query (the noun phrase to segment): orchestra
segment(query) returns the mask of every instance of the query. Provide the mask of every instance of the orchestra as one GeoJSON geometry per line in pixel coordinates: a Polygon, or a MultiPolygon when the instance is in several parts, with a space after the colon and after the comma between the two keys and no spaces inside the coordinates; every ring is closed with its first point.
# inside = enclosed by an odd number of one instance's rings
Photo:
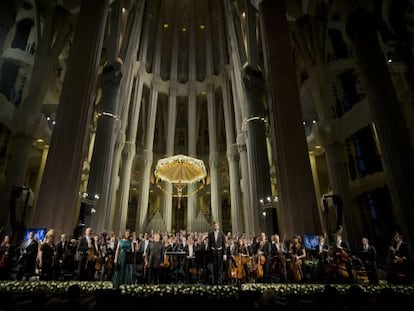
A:
{"type": "MultiPolygon", "coordinates": [[[[329,244],[326,233],[312,235],[311,244],[307,235],[295,234],[291,236],[272,234],[268,240],[266,233],[262,232],[256,236],[250,236],[246,234],[226,234],[223,255],[223,264],[220,276],[222,284],[263,283],[302,283],[306,282],[329,283],[379,283],[376,249],[371,245],[366,245],[368,239],[363,237],[361,246],[353,252],[344,238],[343,231],[337,231],[329,244]]],[[[179,231],[173,233],[147,233],[139,235],[133,234],[131,240],[131,255],[133,259],[135,283],[171,283],[214,284],[213,264],[210,249],[214,244],[208,243],[209,233],[179,231]],[[159,247],[154,248],[154,237],[159,234],[159,247]],[[158,258],[154,262],[154,251],[158,258]],[[150,276],[143,277],[150,272],[150,276]]],[[[34,269],[24,269],[31,272],[31,276],[46,280],[99,280],[110,281],[116,268],[116,256],[115,251],[119,238],[113,232],[101,235],[89,233],[90,239],[83,237],[69,239],[66,234],[61,234],[61,240],[55,245],[53,240],[37,241],[40,255],[33,261],[34,269]],[[84,269],[91,269],[90,273],[84,269]]],[[[399,233],[392,238],[386,263],[388,282],[403,283],[407,281],[410,267],[408,245],[399,233]]],[[[13,263],[17,266],[22,262],[18,257],[27,252],[28,242],[21,242],[18,246],[8,245],[7,249],[3,246],[0,253],[1,261],[8,260],[10,269],[6,275],[3,267],[2,278],[15,279],[23,279],[23,273],[13,274],[13,263]]]]}

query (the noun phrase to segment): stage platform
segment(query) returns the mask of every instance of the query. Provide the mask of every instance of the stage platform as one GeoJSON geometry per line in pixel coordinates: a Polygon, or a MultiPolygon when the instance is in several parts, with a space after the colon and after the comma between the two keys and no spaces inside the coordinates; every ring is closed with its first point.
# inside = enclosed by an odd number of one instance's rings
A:
{"type": "Polygon", "coordinates": [[[238,286],[228,285],[174,284],[149,285],[143,284],[124,285],[114,289],[111,282],[89,282],[69,281],[65,282],[49,281],[1,281],[0,286],[0,310],[58,310],[63,311],[65,305],[74,300],[88,310],[99,310],[110,308],[126,308],[130,310],[141,309],[146,306],[153,309],[158,307],[191,308],[205,306],[209,308],[216,308],[231,307],[231,309],[252,310],[273,308],[295,310],[332,307],[338,310],[354,309],[363,310],[375,310],[381,307],[397,308],[402,307],[412,309],[414,305],[414,285],[410,284],[405,285],[389,284],[372,285],[350,284],[282,284],[246,283],[238,286]]]}

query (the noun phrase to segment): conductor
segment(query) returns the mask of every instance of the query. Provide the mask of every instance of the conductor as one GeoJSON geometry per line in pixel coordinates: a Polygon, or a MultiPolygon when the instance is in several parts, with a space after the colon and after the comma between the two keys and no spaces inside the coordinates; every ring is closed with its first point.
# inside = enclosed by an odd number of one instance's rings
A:
{"type": "Polygon", "coordinates": [[[227,257],[225,252],[226,248],[225,237],[224,233],[220,229],[220,225],[218,221],[213,221],[213,230],[208,235],[208,245],[211,252],[211,256],[213,265],[213,285],[221,284],[222,282],[223,265],[223,261],[226,261],[227,257]]]}

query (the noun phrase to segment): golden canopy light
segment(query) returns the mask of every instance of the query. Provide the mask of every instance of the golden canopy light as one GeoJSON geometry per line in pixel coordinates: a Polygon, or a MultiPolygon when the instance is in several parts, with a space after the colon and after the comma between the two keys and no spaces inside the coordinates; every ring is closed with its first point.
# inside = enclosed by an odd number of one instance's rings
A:
{"type": "Polygon", "coordinates": [[[178,198],[191,196],[200,190],[204,186],[206,177],[207,176],[206,169],[202,160],[180,154],[158,160],[155,170],[156,183],[158,187],[166,193],[170,195],[178,198]],[[176,191],[169,193],[162,185],[159,181],[164,181],[171,184],[175,187],[176,191]],[[199,184],[191,193],[184,193],[183,190],[189,184],[199,184]]]}

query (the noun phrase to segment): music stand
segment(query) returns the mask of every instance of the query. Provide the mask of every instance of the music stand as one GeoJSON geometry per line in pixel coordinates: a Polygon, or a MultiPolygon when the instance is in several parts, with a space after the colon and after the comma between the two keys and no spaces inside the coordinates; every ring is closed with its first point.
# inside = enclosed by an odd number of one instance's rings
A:
{"type": "Polygon", "coordinates": [[[204,250],[199,250],[195,251],[195,262],[196,266],[201,267],[202,267],[203,271],[202,277],[203,281],[202,283],[205,284],[207,279],[207,265],[210,261],[211,263],[211,252],[208,250],[206,250],[202,249],[204,250]]]}
{"type": "Polygon", "coordinates": [[[143,251],[138,251],[136,252],[132,252],[134,253],[133,257],[133,261],[134,267],[133,269],[135,277],[136,277],[136,281],[140,280],[142,281],[143,280],[144,272],[144,266],[143,255],[143,251]]]}

